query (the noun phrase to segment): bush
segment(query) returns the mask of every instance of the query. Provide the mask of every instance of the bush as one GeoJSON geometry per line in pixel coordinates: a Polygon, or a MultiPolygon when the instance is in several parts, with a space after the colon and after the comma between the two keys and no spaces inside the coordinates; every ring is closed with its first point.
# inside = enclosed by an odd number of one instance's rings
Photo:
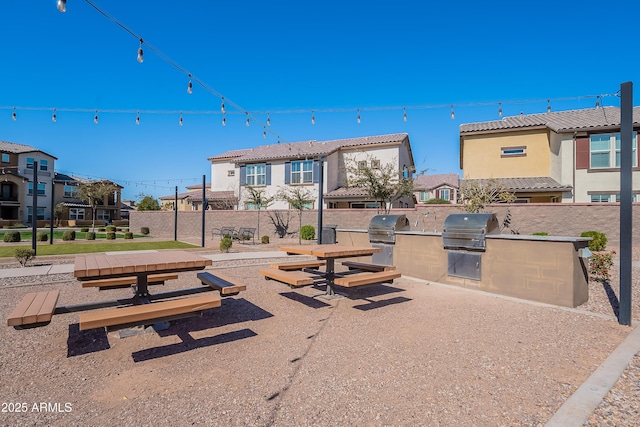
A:
{"type": "Polygon", "coordinates": [[[99,227],[98,230],[100,232],[104,232],[106,231],[105,227],[99,227]]]}
{"type": "Polygon", "coordinates": [[[269,237],[270,236],[265,235],[261,237],[261,243],[264,244],[268,244],[270,240],[269,237]]]}
{"type": "Polygon", "coordinates": [[[75,230],[65,230],[62,237],[63,241],[68,241],[75,240],[76,236],[75,230]]]}
{"type": "Polygon", "coordinates": [[[592,252],[605,251],[608,240],[605,234],[600,232],[594,231],[586,231],[581,233],[580,237],[590,237],[593,239],[587,243],[589,248],[592,252]]]}
{"type": "Polygon", "coordinates": [[[446,199],[439,198],[435,198],[433,199],[429,199],[421,203],[428,204],[451,204],[451,201],[446,199]]]}
{"type": "Polygon", "coordinates": [[[87,227],[82,227],[81,230],[81,232],[88,232],[89,230],[89,228],[87,227]]]}
{"type": "Polygon", "coordinates": [[[106,239],[109,240],[115,240],[116,238],[116,233],[114,232],[107,232],[106,235],[106,239]]]}
{"type": "Polygon", "coordinates": [[[124,239],[133,239],[133,233],[131,232],[125,232],[124,235],[124,239]]]}
{"type": "Polygon", "coordinates": [[[141,234],[146,235],[148,235],[150,232],[149,227],[141,227],[141,234]]]}
{"type": "Polygon", "coordinates": [[[300,232],[300,236],[302,240],[313,240],[315,237],[315,229],[313,226],[309,225],[305,225],[301,227],[300,232]]]}
{"type": "Polygon", "coordinates": [[[32,259],[35,258],[35,253],[33,249],[29,248],[17,248],[15,252],[15,257],[18,261],[22,267],[25,267],[28,262],[32,259]]]}
{"type": "Polygon", "coordinates": [[[112,225],[107,225],[109,226],[106,226],[105,230],[108,232],[115,232],[116,230],[116,226],[112,225]]]}
{"type": "Polygon", "coordinates": [[[228,253],[230,248],[232,247],[233,242],[230,236],[225,236],[221,239],[219,247],[221,251],[226,252],[228,253]]]}
{"type": "Polygon", "coordinates": [[[21,240],[21,236],[19,231],[9,231],[4,233],[3,241],[6,242],[20,242],[21,240]]]}
{"type": "Polygon", "coordinates": [[[548,233],[546,232],[535,232],[533,233],[532,234],[532,235],[539,236],[548,236],[548,233]]]}
{"type": "Polygon", "coordinates": [[[615,250],[610,252],[596,252],[592,253],[590,260],[589,267],[589,272],[591,277],[596,280],[603,281],[607,281],[610,279],[610,275],[609,271],[613,264],[613,255],[615,254],[615,250]]]}
{"type": "Polygon", "coordinates": [[[95,240],[96,238],[96,233],[94,232],[87,232],[86,237],[87,240],[95,240]]]}
{"type": "Polygon", "coordinates": [[[36,236],[36,240],[41,242],[46,241],[48,240],[49,234],[46,232],[38,232],[36,236]]]}

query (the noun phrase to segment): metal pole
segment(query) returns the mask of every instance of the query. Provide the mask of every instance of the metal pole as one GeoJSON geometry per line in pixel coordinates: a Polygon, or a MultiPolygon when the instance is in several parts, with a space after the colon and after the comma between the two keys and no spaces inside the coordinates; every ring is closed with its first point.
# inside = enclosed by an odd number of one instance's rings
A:
{"type": "Polygon", "coordinates": [[[632,249],[632,162],[633,102],[633,86],[632,82],[621,83],[621,128],[620,133],[621,141],[620,164],[620,279],[619,324],[631,326],[631,317],[632,249]]]}
{"type": "Polygon", "coordinates": [[[322,238],[323,216],[323,182],[324,178],[323,167],[324,159],[321,155],[318,160],[319,160],[319,169],[318,167],[319,174],[319,178],[318,183],[319,181],[318,200],[318,232],[317,243],[322,245],[322,238]]]}
{"type": "Polygon", "coordinates": [[[201,245],[204,249],[205,245],[205,215],[206,193],[206,175],[203,175],[202,182],[202,222],[201,241],[201,245]]]}
{"type": "MultiPolygon", "coordinates": [[[[55,218],[55,183],[53,180],[52,182],[51,196],[50,215],[50,231],[49,242],[51,246],[53,243],[54,220],[55,218]]],[[[55,178],[55,171],[54,173],[54,180],[55,178]]]]}
{"type": "Polygon", "coordinates": [[[178,210],[177,206],[178,196],[178,186],[175,186],[174,208],[174,241],[177,241],[178,217],[178,210]]]}
{"type": "Polygon", "coordinates": [[[33,167],[34,168],[33,173],[32,200],[32,247],[35,256],[37,253],[37,246],[36,242],[37,228],[37,186],[38,180],[37,176],[38,162],[34,160],[33,167]]]}

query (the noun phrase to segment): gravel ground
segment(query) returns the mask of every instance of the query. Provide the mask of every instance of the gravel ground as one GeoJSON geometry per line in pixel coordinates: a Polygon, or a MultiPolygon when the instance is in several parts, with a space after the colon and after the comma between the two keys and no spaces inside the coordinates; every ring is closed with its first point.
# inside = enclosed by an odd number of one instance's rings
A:
{"type": "MultiPolygon", "coordinates": [[[[261,278],[256,262],[234,261],[214,265],[249,285],[247,291],[196,319],[178,321],[167,331],[120,339],[116,333],[78,330],[77,314],[58,315],[47,327],[26,330],[0,329],[0,395],[4,409],[13,411],[0,413],[0,425],[165,425],[274,426],[378,425],[481,426],[542,426],[564,402],[627,335],[630,328],[616,324],[610,295],[617,292],[617,272],[613,272],[609,288],[593,281],[590,285],[590,301],[578,309],[597,315],[500,298],[493,295],[407,279],[397,280],[394,284],[346,291],[347,297],[329,301],[312,297],[318,290],[308,287],[292,291],[285,285],[261,278]],[[15,412],[16,404],[26,404],[26,412],[15,412]]],[[[26,291],[61,289],[60,303],[71,304],[129,296],[129,290],[98,291],[90,288],[81,291],[71,274],[52,277],[35,276],[7,279],[0,282],[0,314],[5,318],[26,291]]],[[[637,425],[640,390],[640,358],[638,354],[589,421],[590,426],[637,425]]],[[[639,268],[633,268],[633,319],[640,319],[639,268]]],[[[196,272],[187,272],[168,288],[194,287],[196,272]]],[[[633,260],[640,260],[640,252],[635,251],[633,260]]]]}

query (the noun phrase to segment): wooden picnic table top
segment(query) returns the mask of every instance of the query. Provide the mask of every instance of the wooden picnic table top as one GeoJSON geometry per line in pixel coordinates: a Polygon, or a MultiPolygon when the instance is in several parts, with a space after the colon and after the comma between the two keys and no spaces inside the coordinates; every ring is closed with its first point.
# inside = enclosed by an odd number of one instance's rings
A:
{"type": "Polygon", "coordinates": [[[383,249],[367,246],[351,246],[331,244],[325,245],[296,245],[281,247],[280,250],[289,253],[315,256],[321,259],[353,257],[372,255],[374,253],[381,252],[383,249]]]}
{"type": "Polygon", "coordinates": [[[206,266],[212,265],[212,260],[186,251],[162,251],[158,252],[126,253],[109,254],[99,253],[80,255],[76,256],[74,266],[74,276],[82,281],[92,278],[102,278],[126,274],[149,273],[159,272],[195,270],[202,269],[206,266]]]}

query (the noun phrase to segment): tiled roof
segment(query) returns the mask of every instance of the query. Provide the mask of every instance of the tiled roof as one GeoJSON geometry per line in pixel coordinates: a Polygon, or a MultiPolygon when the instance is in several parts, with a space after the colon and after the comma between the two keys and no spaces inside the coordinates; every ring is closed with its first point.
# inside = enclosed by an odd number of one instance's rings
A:
{"type": "Polygon", "coordinates": [[[334,198],[355,197],[369,197],[368,193],[366,189],[358,187],[340,187],[325,194],[324,195],[325,198],[334,198]]]}
{"type": "MultiPolygon", "coordinates": [[[[586,109],[506,117],[501,120],[466,124],[460,125],[460,134],[476,133],[484,133],[493,131],[512,130],[531,128],[548,128],[558,133],[582,130],[615,128],[620,126],[620,109],[616,107],[603,107],[586,109]]],[[[633,125],[640,125],[640,107],[633,107],[633,125]]]]}
{"type": "Polygon", "coordinates": [[[251,149],[233,150],[217,155],[208,158],[209,161],[216,160],[223,160],[227,159],[239,163],[268,160],[295,158],[305,158],[316,157],[322,155],[327,155],[341,148],[348,147],[354,147],[372,145],[387,143],[400,143],[409,138],[408,134],[404,133],[394,134],[323,141],[317,141],[313,140],[307,141],[267,145],[256,147],[251,149]]]}
{"type": "Polygon", "coordinates": [[[455,188],[459,188],[459,176],[456,174],[433,174],[429,175],[419,175],[415,177],[413,181],[414,189],[419,190],[429,190],[445,185],[455,188]]]}
{"type": "Polygon", "coordinates": [[[0,141],[0,152],[16,153],[16,154],[32,152],[40,152],[48,155],[56,159],[56,157],[42,151],[36,148],[27,145],[8,142],[6,141],[0,141]]]}
{"type": "MultiPolygon", "coordinates": [[[[236,198],[233,191],[214,191],[206,190],[206,195],[208,200],[235,200],[236,198]]],[[[178,194],[178,199],[189,199],[193,201],[202,201],[202,191],[190,191],[178,194]]],[[[160,200],[174,200],[176,195],[168,195],[159,197],[160,200]]]]}
{"type": "Polygon", "coordinates": [[[506,189],[516,192],[533,191],[541,192],[550,191],[571,191],[572,186],[568,185],[564,185],[559,183],[551,177],[522,177],[518,178],[505,178],[483,179],[466,179],[460,180],[460,187],[473,183],[484,185],[491,181],[494,181],[506,189]]]}

